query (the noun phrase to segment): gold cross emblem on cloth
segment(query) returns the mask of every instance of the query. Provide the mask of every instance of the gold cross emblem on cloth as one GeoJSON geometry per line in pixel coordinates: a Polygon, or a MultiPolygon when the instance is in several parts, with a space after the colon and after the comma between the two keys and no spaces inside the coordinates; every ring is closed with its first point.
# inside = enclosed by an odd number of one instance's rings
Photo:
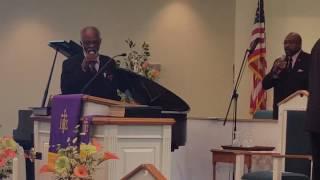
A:
{"type": "Polygon", "coordinates": [[[63,113],[61,115],[60,122],[60,126],[59,128],[62,132],[63,134],[67,129],[68,131],[68,117],[66,108],[65,108],[63,113]]]}
{"type": "Polygon", "coordinates": [[[88,133],[89,131],[89,123],[87,118],[84,118],[82,126],[82,134],[84,135],[88,133]]]}

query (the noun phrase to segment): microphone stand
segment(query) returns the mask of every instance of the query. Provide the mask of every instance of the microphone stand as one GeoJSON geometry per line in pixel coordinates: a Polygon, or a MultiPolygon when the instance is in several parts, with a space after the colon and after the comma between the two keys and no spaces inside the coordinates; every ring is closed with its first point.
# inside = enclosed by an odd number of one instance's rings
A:
{"type": "Polygon", "coordinates": [[[59,49],[56,49],[54,58],[53,62],[49,76],[49,77],[46,87],[42,100],[42,102],[41,107],[44,108],[45,106],[46,101],[48,93],[49,88],[51,81],[54,68],[56,62],[57,56],[59,49]]]}
{"type": "Polygon", "coordinates": [[[225,126],[226,124],[227,119],[231,108],[232,102],[234,106],[233,119],[233,126],[232,137],[232,141],[233,143],[236,138],[237,124],[237,123],[238,97],[239,97],[238,90],[239,85],[242,78],[243,73],[245,68],[245,65],[247,61],[247,57],[249,53],[250,54],[251,51],[248,48],[245,52],[241,65],[240,69],[237,76],[237,80],[236,81],[232,92],[233,92],[231,97],[230,100],[227,111],[224,121],[223,125],[225,126]]]}

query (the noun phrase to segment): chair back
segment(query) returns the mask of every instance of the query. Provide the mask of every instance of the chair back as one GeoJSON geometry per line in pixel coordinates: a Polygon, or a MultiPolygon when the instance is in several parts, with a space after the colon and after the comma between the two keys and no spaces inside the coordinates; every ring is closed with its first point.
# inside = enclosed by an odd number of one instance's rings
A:
{"type": "MultiPolygon", "coordinates": [[[[305,120],[305,116],[306,112],[304,111],[293,111],[289,110],[291,111],[287,111],[287,121],[286,144],[286,154],[289,155],[311,155],[311,145],[309,135],[305,130],[304,126],[305,120]]],[[[286,159],[285,162],[285,171],[290,172],[301,173],[306,175],[310,177],[310,161],[301,159],[286,159]]]]}

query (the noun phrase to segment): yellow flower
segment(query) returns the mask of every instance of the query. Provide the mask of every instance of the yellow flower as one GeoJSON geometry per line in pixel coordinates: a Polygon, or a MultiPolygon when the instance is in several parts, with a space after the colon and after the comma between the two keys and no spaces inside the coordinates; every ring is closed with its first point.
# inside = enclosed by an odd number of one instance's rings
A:
{"type": "Polygon", "coordinates": [[[90,155],[96,153],[97,153],[97,151],[96,146],[88,144],[81,144],[80,147],[80,156],[81,158],[85,158],[90,155]]]}
{"type": "Polygon", "coordinates": [[[8,137],[2,137],[4,138],[0,139],[0,147],[2,148],[9,149],[15,151],[17,150],[17,145],[16,143],[12,138],[8,137]]]}

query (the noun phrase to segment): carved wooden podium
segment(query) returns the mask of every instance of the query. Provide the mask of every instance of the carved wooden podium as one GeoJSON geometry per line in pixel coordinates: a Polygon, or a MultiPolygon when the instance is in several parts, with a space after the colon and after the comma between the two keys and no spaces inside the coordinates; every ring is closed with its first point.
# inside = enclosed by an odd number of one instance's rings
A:
{"type": "MultiPolygon", "coordinates": [[[[113,160],[107,161],[101,165],[96,174],[96,178],[94,179],[113,180],[119,179],[133,170],[140,164],[152,164],[164,174],[169,179],[170,175],[171,161],[171,126],[175,123],[174,119],[168,118],[132,118],[122,117],[124,118],[115,117],[101,116],[101,114],[107,109],[107,105],[111,101],[89,96],[85,96],[83,99],[83,115],[100,115],[93,117],[92,135],[90,135],[98,140],[106,151],[112,152],[118,155],[119,160],[113,160]]],[[[42,152],[42,160],[35,162],[36,180],[50,179],[51,174],[39,174],[39,168],[43,165],[47,163],[47,154],[49,145],[50,129],[50,122],[51,118],[48,116],[33,116],[34,124],[34,138],[35,152],[42,152]]],[[[119,103],[117,101],[112,102],[119,103]]]]}

